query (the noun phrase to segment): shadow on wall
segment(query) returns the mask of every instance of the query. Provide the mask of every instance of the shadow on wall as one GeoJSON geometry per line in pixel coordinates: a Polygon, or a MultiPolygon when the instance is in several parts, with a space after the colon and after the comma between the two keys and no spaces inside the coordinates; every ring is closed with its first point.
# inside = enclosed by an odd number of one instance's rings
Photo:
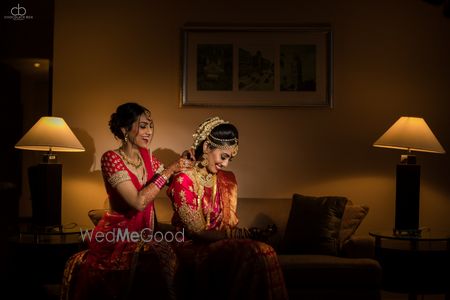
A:
{"type": "Polygon", "coordinates": [[[96,153],[95,144],[93,138],[88,134],[86,130],[78,128],[72,128],[72,130],[86,150],[85,151],[76,153],[61,153],[60,157],[63,164],[63,172],[64,176],[68,176],[71,180],[78,180],[84,184],[91,186],[103,187],[104,184],[101,172],[95,165],[96,161],[96,153]]]}
{"type": "Polygon", "coordinates": [[[166,167],[173,163],[175,161],[180,157],[180,154],[177,153],[171,149],[161,148],[157,148],[153,153],[166,167]]]}
{"type": "Polygon", "coordinates": [[[99,177],[101,180],[101,174],[100,170],[94,171],[93,170],[97,169],[95,165],[96,160],[95,153],[96,153],[95,144],[93,139],[84,129],[76,128],[72,128],[72,130],[83,146],[84,146],[85,150],[84,152],[74,153],[63,153],[59,155],[63,164],[64,171],[72,177],[83,177],[85,180],[88,176],[90,178],[99,177]]]}

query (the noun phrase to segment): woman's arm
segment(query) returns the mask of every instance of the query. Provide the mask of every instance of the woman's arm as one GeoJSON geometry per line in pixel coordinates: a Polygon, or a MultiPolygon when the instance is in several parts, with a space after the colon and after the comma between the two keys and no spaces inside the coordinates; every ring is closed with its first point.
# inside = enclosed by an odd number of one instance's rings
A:
{"type": "Polygon", "coordinates": [[[184,169],[189,165],[185,163],[184,158],[179,159],[163,170],[159,174],[155,174],[145,187],[139,191],[136,188],[129,177],[122,161],[115,152],[109,151],[102,158],[102,171],[112,186],[130,206],[140,211],[144,210],[147,205],[155,199],[159,192],[171,176],[176,172],[178,172],[184,169]]]}
{"type": "Polygon", "coordinates": [[[206,241],[208,242],[215,241],[226,238],[226,232],[221,230],[206,230],[206,222],[202,210],[199,206],[197,195],[194,190],[194,186],[192,181],[186,173],[180,173],[175,175],[171,184],[167,192],[172,202],[176,214],[187,232],[187,235],[194,239],[206,241]]]}
{"type": "Polygon", "coordinates": [[[129,180],[118,183],[115,188],[124,200],[132,207],[140,211],[144,210],[147,205],[155,199],[160,190],[153,182],[149,184],[140,191],[138,191],[130,179],[129,180]]]}
{"type": "Polygon", "coordinates": [[[190,164],[186,162],[185,158],[180,157],[180,158],[171,164],[166,168],[159,173],[155,174],[152,178],[142,190],[138,191],[132,183],[131,181],[125,181],[118,184],[116,188],[120,194],[125,200],[129,205],[140,211],[144,210],[147,205],[154,200],[160,191],[163,187],[174,174],[186,169],[186,168],[190,167],[190,164]]]}

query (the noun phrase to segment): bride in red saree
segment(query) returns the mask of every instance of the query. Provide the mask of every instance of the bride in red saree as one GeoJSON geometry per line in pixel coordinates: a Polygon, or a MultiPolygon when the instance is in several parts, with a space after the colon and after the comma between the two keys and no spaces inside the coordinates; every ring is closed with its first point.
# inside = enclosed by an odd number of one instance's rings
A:
{"type": "Polygon", "coordinates": [[[237,184],[233,172],[223,170],[238,152],[238,131],[233,125],[215,116],[201,124],[194,136],[193,153],[197,162],[195,167],[178,173],[173,176],[167,193],[172,201],[174,209],[172,224],[179,230],[184,229],[191,239],[175,248],[179,261],[179,267],[176,277],[177,294],[179,299],[211,298],[217,299],[287,299],[287,293],[276,253],[272,247],[265,243],[255,240],[255,233],[245,228],[238,228],[237,205],[237,184]]]}

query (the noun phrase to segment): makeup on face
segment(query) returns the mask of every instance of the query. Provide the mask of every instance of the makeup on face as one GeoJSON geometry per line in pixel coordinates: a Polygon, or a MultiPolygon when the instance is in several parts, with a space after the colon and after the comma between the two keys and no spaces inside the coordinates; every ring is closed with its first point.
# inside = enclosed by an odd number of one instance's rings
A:
{"type": "Polygon", "coordinates": [[[232,150],[228,149],[218,149],[216,148],[208,153],[208,158],[209,162],[208,167],[208,171],[212,173],[217,173],[217,171],[223,169],[227,167],[229,162],[232,160],[232,150]]]}
{"type": "Polygon", "coordinates": [[[132,137],[132,142],[138,146],[142,148],[148,148],[152,139],[154,130],[154,125],[153,120],[146,115],[147,114],[142,114],[137,121],[133,124],[131,132],[133,136],[132,137]]]}

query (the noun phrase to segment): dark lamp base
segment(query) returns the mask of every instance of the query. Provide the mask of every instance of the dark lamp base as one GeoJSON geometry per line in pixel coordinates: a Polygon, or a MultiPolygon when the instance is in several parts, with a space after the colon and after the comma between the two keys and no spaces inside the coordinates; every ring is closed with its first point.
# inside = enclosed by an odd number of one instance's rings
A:
{"type": "Polygon", "coordinates": [[[61,225],[61,188],[62,184],[61,180],[62,176],[62,165],[57,163],[42,163],[38,165],[30,167],[28,171],[30,190],[32,205],[32,221],[35,226],[40,227],[51,227],[61,225]]]}
{"type": "Polygon", "coordinates": [[[410,235],[419,232],[419,224],[420,182],[420,165],[414,164],[401,164],[403,163],[397,165],[396,180],[396,192],[395,215],[395,220],[394,233],[406,233],[410,235]]]}

